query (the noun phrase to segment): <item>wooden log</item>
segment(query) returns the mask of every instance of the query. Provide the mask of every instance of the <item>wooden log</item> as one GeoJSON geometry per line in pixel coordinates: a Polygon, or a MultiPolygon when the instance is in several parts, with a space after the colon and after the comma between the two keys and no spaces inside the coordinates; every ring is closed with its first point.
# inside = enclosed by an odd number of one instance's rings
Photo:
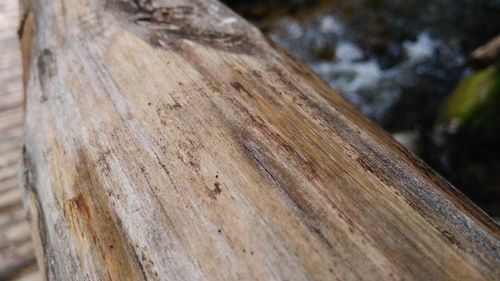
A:
{"type": "Polygon", "coordinates": [[[25,19],[21,30],[25,62],[27,105],[24,183],[44,274],[48,280],[497,280],[500,275],[499,226],[448,183],[402,147],[380,128],[363,116],[305,66],[268,41],[260,32],[216,0],[173,0],[169,1],[129,0],[34,0],[24,5],[25,19]]]}

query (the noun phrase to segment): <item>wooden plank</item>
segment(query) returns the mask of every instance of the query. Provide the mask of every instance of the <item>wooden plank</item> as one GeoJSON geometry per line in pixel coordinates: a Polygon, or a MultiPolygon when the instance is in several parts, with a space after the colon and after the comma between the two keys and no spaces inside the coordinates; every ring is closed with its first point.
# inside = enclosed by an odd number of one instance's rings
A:
{"type": "Polygon", "coordinates": [[[269,42],[260,32],[217,1],[210,0],[132,1],[65,0],[61,1],[33,0],[23,7],[26,12],[22,34],[27,96],[27,131],[24,155],[24,180],[45,276],[49,280],[498,280],[500,275],[499,226],[448,183],[394,141],[388,134],[363,116],[305,66],[269,42]]]}
{"type": "Polygon", "coordinates": [[[20,167],[22,140],[22,126],[24,117],[23,104],[21,55],[17,33],[18,21],[18,5],[17,0],[3,0],[0,4],[0,280],[40,280],[40,274],[37,269],[33,244],[30,231],[22,201],[22,192],[20,186],[20,167]]]}

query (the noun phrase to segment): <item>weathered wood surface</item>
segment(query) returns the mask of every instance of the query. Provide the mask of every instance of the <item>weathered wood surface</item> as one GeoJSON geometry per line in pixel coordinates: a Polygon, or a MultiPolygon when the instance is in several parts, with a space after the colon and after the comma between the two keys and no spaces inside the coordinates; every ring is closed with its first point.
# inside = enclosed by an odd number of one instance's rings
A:
{"type": "Polygon", "coordinates": [[[18,5],[17,0],[1,0],[0,5],[0,280],[39,280],[36,264],[34,249],[26,216],[26,212],[23,207],[19,175],[22,141],[23,107],[21,55],[17,34],[18,21],[18,5]]]}
{"type": "Polygon", "coordinates": [[[131,1],[63,0],[59,1],[36,0],[27,5],[22,34],[27,86],[27,121],[24,159],[27,196],[36,229],[44,273],[49,280],[498,280],[500,275],[499,228],[489,217],[357,111],[306,67],[273,46],[254,28],[219,3],[211,0],[131,1]]]}

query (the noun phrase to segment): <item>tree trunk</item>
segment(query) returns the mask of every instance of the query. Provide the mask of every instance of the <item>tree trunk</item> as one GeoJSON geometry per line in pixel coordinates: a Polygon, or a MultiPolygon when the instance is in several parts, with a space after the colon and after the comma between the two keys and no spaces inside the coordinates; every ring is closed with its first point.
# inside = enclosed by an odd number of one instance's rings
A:
{"type": "Polygon", "coordinates": [[[25,63],[27,104],[24,182],[43,269],[48,280],[496,280],[500,275],[499,228],[493,221],[445,181],[398,144],[385,132],[358,112],[305,66],[272,44],[255,28],[215,0],[107,0],[33,0],[24,4],[25,20],[21,31],[25,63]]]}

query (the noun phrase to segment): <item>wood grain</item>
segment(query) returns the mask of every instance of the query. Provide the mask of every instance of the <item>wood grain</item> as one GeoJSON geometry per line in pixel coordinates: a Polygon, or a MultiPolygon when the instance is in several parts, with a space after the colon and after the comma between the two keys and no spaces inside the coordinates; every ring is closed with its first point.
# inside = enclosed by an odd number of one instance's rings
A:
{"type": "Polygon", "coordinates": [[[24,179],[30,210],[37,234],[44,274],[48,280],[498,280],[500,275],[499,226],[448,183],[402,147],[380,128],[362,115],[306,67],[269,42],[260,32],[217,1],[208,0],[173,0],[169,1],[129,0],[32,0],[24,4],[25,17],[22,34],[27,96],[26,139],[24,154],[24,179]]]}

